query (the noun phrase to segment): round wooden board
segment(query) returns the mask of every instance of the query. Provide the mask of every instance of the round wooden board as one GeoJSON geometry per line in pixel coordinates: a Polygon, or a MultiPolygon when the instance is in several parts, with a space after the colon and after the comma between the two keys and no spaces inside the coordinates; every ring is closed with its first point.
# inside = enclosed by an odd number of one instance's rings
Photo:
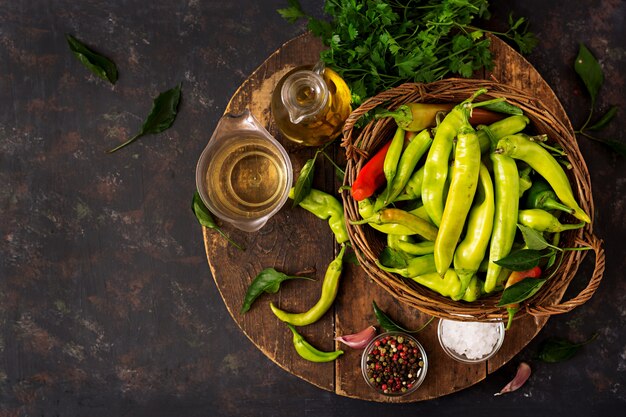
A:
{"type": "MultiPolygon", "coordinates": [[[[413,402],[435,398],[464,389],[481,381],[516,355],[536,336],[548,319],[526,316],[515,322],[498,354],[486,363],[468,366],[448,358],[438,344],[436,333],[437,321],[433,322],[417,336],[428,354],[429,368],[425,382],[414,394],[401,398],[390,398],[379,395],[369,388],[361,376],[360,361],[361,351],[352,350],[334,341],[335,335],[350,334],[376,323],[372,307],[373,300],[389,315],[408,328],[418,328],[431,318],[398,302],[376,284],[356,265],[349,263],[345,266],[338,297],[332,309],[318,323],[298,329],[311,344],[322,350],[344,349],[345,353],[335,362],[321,364],[305,361],[296,354],[289,329],[273,315],[268,304],[272,301],[287,311],[305,311],[317,301],[325,268],[339,250],[327,225],[303,209],[293,208],[288,204],[258,232],[245,234],[223,223],[223,228],[233,239],[246,245],[246,251],[240,251],[216,233],[205,228],[203,233],[208,260],[215,282],[232,317],[249,339],[270,359],[287,371],[321,388],[343,396],[382,402],[413,402]],[[260,271],[269,266],[291,275],[307,270],[317,281],[295,280],[284,282],[278,294],[263,294],[246,314],[240,314],[241,304],[249,284],[260,271]]],[[[315,150],[294,145],[282,138],[273,123],[270,111],[270,97],[275,85],[284,74],[294,67],[317,62],[322,44],[310,34],[304,34],[288,42],[268,58],[238,89],[228,105],[226,112],[240,112],[247,107],[284,146],[290,155],[296,177],[307,159],[312,157],[315,150]]],[[[493,37],[492,50],[496,59],[495,69],[481,76],[530,90],[564,120],[569,120],[553,91],[526,60],[499,39],[493,37]]],[[[340,187],[332,165],[323,158],[317,159],[314,187],[332,193],[340,187]]],[[[334,149],[336,159],[342,159],[341,149],[334,149]]]]}

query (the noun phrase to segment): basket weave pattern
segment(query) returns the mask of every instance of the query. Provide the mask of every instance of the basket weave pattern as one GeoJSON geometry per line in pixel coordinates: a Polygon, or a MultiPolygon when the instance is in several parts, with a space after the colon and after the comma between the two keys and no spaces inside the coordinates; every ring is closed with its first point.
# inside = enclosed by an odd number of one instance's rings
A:
{"type": "MultiPolygon", "coordinates": [[[[460,103],[480,88],[486,88],[488,92],[479,97],[479,101],[503,96],[508,102],[521,108],[531,121],[529,127],[535,133],[548,135],[550,142],[559,144],[567,154],[573,169],[567,171],[573,190],[581,208],[593,218],[594,208],[589,173],[579,149],[569,121],[561,121],[539,100],[514,87],[486,80],[458,79],[447,79],[427,84],[408,83],[381,93],[369,99],[353,112],[344,125],[342,146],[346,149],[347,164],[344,185],[352,184],[361,168],[383,143],[389,140],[395,131],[396,125],[392,118],[371,121],[361,129],[355,128],[355,123],[368,112],[378,107],[393,109],[408,102],[460,103]]],[[[497,293],[470,303],[450,300],[414,282],[380,270],[374,262],[386,244],[384,237],[367,225],[352,225],[349,221],[360,220],[357,203],[347,191],[342,194],[349,236],[361,265],[370,278],[401,302],[432,316],[462,320],[474,320],[483,321],[507,317],[506,308],[496,306],[501,294],[497,293]]],[[[590,247],[595,253],[595,263],[592,275],[587,285],[579,294],[567,301],[561,302],[562,296],[577,272],[580,264],[589,251],[567,251],[555,275],[530,299],[522,303],[517,318],[526,315],[542,316],[566,313],[589,300],[599,285],[605,268],[605,258],[601,240],[594,236],[591,223],[580,229],[562,233],[561,247],[590,247]]]]}

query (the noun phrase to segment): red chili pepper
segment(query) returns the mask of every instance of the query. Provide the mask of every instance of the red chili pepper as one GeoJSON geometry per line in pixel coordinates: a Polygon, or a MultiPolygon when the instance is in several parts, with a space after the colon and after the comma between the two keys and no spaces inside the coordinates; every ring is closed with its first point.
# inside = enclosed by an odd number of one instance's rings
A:
{"type": "MultiPolygon", "coordinates": [[[[351,187],[351,196],[357,201],[361,201],[373,195],[379,188],[385,184],[385,176],[383,168],[386,155],[391,143],[391,139],[362,167],[351,187]]],[[[405,132],[405,143],[409,141],[416,136],[415,132],[405,132]]]]}
{"type": "Polygon", "coordinates": [[[360,201],[373,195],[375,191],[385,183],[385,178],[383,170],[384,161],[388,150],[392,141],[388,141],[362,168],[359,172],[356,179],[353,183],[351,189],[352,196],[356,201],[360,201]]]}
{"type": "MultiPolygon", "coordinates": [[[[536,266],[537,267],[524,271],[513,271],[508,278],[505,285],[505,289],[527,278],[539,278],[542,272],[540,267],[536,266]]],[[[513,318],[519,309],[519,303],[511,304],[506,306],[509,317],[508,322],[506,328],[508,330],[512,323],[513,318]]]]}

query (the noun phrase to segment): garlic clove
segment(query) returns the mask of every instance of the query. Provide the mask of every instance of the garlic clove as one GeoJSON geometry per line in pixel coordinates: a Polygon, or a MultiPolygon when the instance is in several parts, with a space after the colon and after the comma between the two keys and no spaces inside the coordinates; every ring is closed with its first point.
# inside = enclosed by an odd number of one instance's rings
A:
{"type": "Polygon", "coordinates": [[[365,348],[370,341],[376,336],[376,328],[373,326],[368,326],[368,327],[355,334],[339,336],[334,339],[339,341],[354,349],[361,349],[365,348]]]}
{"type": "Polygon", "coordinates": [[[527,381],[531,374],[531,369],[529,365],[525,362],[521,362],[518,367],[515,377],[498,393],[493,395],[500,395],[506,393],[512,392],[518,389],[523,386],[526,381],[527,381]]]}

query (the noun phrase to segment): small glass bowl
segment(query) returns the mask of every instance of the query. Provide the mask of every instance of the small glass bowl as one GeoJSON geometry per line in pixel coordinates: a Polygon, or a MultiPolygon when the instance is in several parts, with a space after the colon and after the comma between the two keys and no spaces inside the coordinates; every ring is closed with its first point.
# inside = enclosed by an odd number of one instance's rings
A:
{"type": "Polygon", "coordinates": [[[503,321],[485,322],[467,322],[444,319],[440,319],[438,326],[438,338],[441,346],[448,356],[460,362],[470,364],[474,364],[483,362],[493,357],[498,351],[502,345],[505,337],[505,327],[503,321]],[[493,326],[493,329],[498,333],[498,337],[492,349],[480,357],[476,358],[470,358],[464,352],[459,353],[445,343],[444,334],[448,323],[455,325],[462,325],[466,324],[469,326],[493,326]]]}
{"type": "Polygon", "coordinates": [[[361,359],[361,366],[362,374],[367,384],[382,395],[397,397],[407,395],[414,392],[423,382],[426,376],[428,365],[427,355],[422,345],[411,335],[401,332],[387,332],[379,335],[370,342],[363,351],[361,359]],[[388,381],[381,380],[377,382],[372,372],[384,372],[384,366],[381,362],[380,369],[376,369],[377,362],[371,354],[380,349],[381,345],[386,346],[393,351],[386,353],[391,353],[391,361],[395,354],[397,358],[394,363],[402,365],[405,360],[416,359],[419,365],[419,370],[406,381],[399,388],[391,386],[395,381],[390,384],[388,381]],[[393,350],[386,341],[395,340],[395,346],[402,345],[407,348],[407,351],[401,350],[406,354],[403,358],[401,353],[393,350]],[[412,351],[408,351],[409,347],[412,351]]]}

